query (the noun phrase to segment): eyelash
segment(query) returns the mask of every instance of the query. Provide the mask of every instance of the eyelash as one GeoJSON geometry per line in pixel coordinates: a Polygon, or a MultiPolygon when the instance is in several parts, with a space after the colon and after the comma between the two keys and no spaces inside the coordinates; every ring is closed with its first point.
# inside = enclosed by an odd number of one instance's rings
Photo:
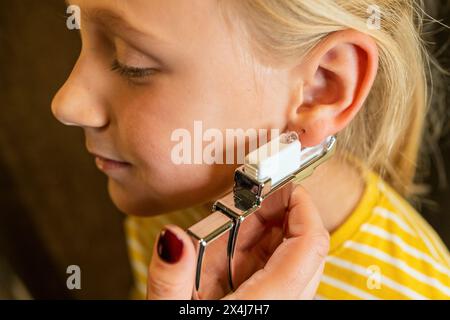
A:
{"type": "Polygon", "coordinates": [[[121,63],[116,59],[112,62],[111,67],[111,71],[117,72],[119,75],[129,80],[146,78],[152,75],[156,72],[156,70],[152,68],[141,68],[128,66],[121,63]]]}

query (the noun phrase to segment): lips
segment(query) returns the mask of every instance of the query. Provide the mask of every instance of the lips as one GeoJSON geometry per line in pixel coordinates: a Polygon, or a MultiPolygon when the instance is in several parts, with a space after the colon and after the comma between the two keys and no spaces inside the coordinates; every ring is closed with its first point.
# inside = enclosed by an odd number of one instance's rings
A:
{"type": "Polygon", "coordinates": [[[95,158],[95,162],[99,170],[104,171],[108,171],[126,168],[130,166],[130,164],[126,162],[118,161],[107,158],[105,158],[101,156],[96,156],[95,158]]]}
{"type": "Polygon", "coordinates": [[[116,157],[112,157],[101,155],[98,153],[89,151],[95,158],[95,162],[98,169],[105,172],[127,168],[131,166],[131,164],[125,161],[120,160],[116,157]]]}

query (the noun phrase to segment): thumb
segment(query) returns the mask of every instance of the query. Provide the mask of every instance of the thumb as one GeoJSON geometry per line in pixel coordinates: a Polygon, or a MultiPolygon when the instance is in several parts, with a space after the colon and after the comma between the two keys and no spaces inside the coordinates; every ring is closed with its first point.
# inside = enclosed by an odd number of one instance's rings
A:
{"type": "Polygon", "coordinates": [[[296,186],[290,197],[285,230],[285,240],[278,246],[263,268],[259,270],[243,283],[233,294],[229,295],[226,299],[296,299],[313,298],[319,284],[329,246],[329,237],[328,232],[324,227],[318,211],[308,193],[301,186],[296,186]]]}
{"type": "Polygon", "coordinates": [[[191,299],[194,284],[196,261],[195,248],[188,234],[178,227],[170,225],[166,227],[160,234],[158,240],[153,249],[153,257],[150,263],[148,277],[147,298],[151,300],[180,300],[191,299]]]}

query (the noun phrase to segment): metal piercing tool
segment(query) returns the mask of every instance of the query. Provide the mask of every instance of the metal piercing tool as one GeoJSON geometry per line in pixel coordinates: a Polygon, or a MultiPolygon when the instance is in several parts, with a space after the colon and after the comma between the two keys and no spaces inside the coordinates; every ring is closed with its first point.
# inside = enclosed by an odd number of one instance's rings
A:
{"type": "Polygon", "coordinates": [[[291,182],[299,182],[312,174],[315,168],[332,156],[336,148],[336,136],[331,136],[319,145],[302,149],[298,136],[294,131],[283,134],[247,155],[245,164],[235,170],[233,190],[214,203],[211,214],[188,229],[188,234],[192,237],[197,248],[197,261],[195,287],[195,292],[199,291],[202,263],[206,249],[212,242],[229,231],[227,250],[228,268],[228,282],[231,290],[234,290],[233,281],[233,258],[239,230],[241,223],[250,215],[260,208],[264,199],[291,182]]]}

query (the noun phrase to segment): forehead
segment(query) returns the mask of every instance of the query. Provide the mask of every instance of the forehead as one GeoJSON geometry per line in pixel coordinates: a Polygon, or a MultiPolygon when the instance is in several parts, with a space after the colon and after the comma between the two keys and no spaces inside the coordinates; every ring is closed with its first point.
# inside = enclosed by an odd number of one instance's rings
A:
{"type": "Polygon", "coordinates": [[[213,0],[70,0],[66,1],[69,5],[76,5],[80,7],[83,19],[90,21],[102,23],[106,25],[111,25],[153,36],[159,40],[168,42],[173,41],[192,41],[196,38],[207,39],[215,35],[220,35],[224,30],[224,25],[217,1],[213,0]]]}

